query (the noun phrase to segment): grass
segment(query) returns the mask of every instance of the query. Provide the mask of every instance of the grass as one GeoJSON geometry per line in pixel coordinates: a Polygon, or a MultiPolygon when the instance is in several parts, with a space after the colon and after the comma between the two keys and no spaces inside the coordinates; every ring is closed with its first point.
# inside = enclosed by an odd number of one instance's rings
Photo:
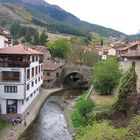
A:
{"type": "Polygon", "coordinates": [[[113,95],[101,95],[96,93],[96,94],[90,96],[90,98],[94,101],[96,105],[93,111],[94,116],[96,113],[102,112],[106,112],[107,111],[108,112],[112,107],[112,105],[115,101],[116,97],[113,95]]]}
{"type": "Polygon", "coordinates": [[[6,125],[6,122],[0,119],[0,132],[3,130],[6,125]]]}
{"type": "Polygon", "coordinates": [[[115,100],[115,96],[113,95],[105,95],[93,94],[95,95],[91,95],[91,99],[97,104],[95,105],[107,105],[112,104],[115,100]]]}
{"type": "Polygon", "coordinates": [[[32,21],[32,15],[31,15],[27,12],[11,4],[2,4],[7,7],[17,14],[22,18],[29,21],[32,21]]]}

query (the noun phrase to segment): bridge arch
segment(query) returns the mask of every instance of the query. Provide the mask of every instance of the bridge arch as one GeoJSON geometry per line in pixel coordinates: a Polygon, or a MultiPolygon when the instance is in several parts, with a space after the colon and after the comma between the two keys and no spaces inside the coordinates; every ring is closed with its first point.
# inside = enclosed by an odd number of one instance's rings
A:
{"type": "Polygon", "coordinates": [[[62,82],[63,86],[74,87],[83,87],[87,88],[91,86],[93,82],[92,73],[92,72],[91,68],[84,67],[78,66],[67,66],[69,67],[65,67],[63,70],[62,77],[62,82]]]}

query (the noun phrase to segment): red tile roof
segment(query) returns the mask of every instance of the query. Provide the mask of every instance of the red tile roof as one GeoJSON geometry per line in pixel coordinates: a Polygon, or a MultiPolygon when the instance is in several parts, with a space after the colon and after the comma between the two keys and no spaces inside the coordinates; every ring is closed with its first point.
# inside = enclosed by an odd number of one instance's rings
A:
{"type": "Polygon", "coordinates": [[[48,70],[52,71],[58,69],[56,68],[60,68],[60,67],[65,65],[65,63],[61,63],[55,62],[51,60],[46,60],[42,63],[44,63],[44,70],[46,70],[50,71],[48,70]]]}
{"type": "Polygon", "coordinates": [[[31,48],[37,51],[42,52],[43,52],[49,49],[50,48],[40,45],[34,45],[36,46],[32,45],[31,48]]]}
{"type": "Polygon", "coordinates": [[[26,55],[39,54],[39,55],[42,54],[44,54],[40,52],[25,46],[22,44],[18,44],[20,45],[11,46],[1,49],[0,50],[0,54],[11,54],[22,55],[26,55]]]}
{"type": "Polygon", "coordinates": [[[100,51],[104,52],[108,51],[108,50],[113,48],[114,49],[113,47],[109,46],[92,46],[94,47],[89,47],[85,48],[85,51],[100,51]]]}
{"type": "Polygon", "coordinates": [[[140,45],[140,41],[137,41],[133,43],[128,45],[128,46],[121,48],[120,48],[117,50],[124,51],[136,45],[140,45]]]}
{"type": "Polygon", "coordinates": [[[140,51],[135,51],[131,52],[128,53],[120,56],[124,57],[133,58],[140,57],[140,51]]]}

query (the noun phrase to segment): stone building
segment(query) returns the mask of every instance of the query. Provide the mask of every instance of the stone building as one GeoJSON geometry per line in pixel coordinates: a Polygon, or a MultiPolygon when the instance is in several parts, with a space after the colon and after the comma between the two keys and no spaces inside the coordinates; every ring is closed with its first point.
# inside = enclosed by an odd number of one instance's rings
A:
{"type": "Polygon", "coordinates": [[[65,63],[54,61],[56,60],[44,60],[44,64],[43,77],[44,82],[43,83],[43,87],[48,88],[58,87],[58,86],[60,87],[61,86],[59,82],[59,81],[61,77],[61,73],[63,70],[63,66],[64,68],[65,63]]]}

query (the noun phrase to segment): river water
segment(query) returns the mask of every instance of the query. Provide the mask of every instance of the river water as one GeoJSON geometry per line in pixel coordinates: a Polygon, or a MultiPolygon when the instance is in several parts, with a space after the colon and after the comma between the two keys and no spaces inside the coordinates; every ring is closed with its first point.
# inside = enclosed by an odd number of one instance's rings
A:
{"type": "Polygon", "coordinates": [[[67,128],[67,125],[64,114],[64,110],[72,106],[73,102],[79,94],[81,94],[82,91],[76,90],[66,90],[56,93],[55,93],[47,99],[42,107],[38,116],[34,122],[30,127],[22,136],[22,137],[18,139],[23,140],[71,140],[73,139],[67,128]]]}

